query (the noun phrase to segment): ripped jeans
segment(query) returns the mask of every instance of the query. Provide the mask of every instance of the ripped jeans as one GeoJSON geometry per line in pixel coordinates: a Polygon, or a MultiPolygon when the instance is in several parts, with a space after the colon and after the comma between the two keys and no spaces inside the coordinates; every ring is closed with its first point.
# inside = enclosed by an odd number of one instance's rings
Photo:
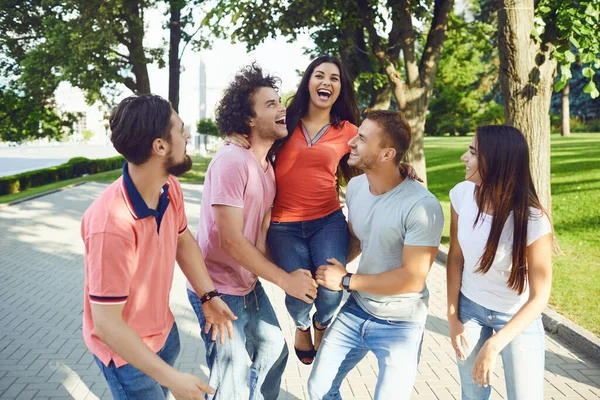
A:
{"type": "MultiPolygon", "coordinates": [[[[508,400],[544,400],[545,333],[540,316],[504,348],[500,354],[503,362],[508,400]]],[[[461,293],[459,299],[459,319],[463,323],[471,348],[467,350],[466,361],[457,360],[461,383],[463,400],[482,400],[489,399],[491,394],[491,386],[485,387],[480,387],[472,380],[472,373],[474,362],[481,348],[490,337],[505,326],[514,315],[490,310],[472,301],[461,293]]]]}
{"type": "Polygon", "coordinates": [[[214,395],[206,395],[205,399],[216,400],[276,400],[279,395],[282,375],[288,359],[288,349],[274,310],[259,280],[253,291],[243,297],[223,294],[221,298],[239,319],[232,321],[234,332],[234,339],[227,338],[225,344],[211,340],[212,329],[208,334],[204,333],[206,323],[200,299],[194,292],[188,290],[188,298],[199,320],[200,332],[205,344],[207,364],[210,370],[209,385],[217,391],[214,395]],[[248,375],[248,355],[251,362],[248,375]],[[249,398],[245,393],[249,385],[249,398]]]}

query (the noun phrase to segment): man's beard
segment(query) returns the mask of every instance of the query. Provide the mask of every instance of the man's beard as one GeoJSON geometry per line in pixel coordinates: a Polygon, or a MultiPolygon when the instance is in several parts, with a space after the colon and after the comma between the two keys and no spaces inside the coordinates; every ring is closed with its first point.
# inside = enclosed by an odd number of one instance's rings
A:
{"type": "Polygon", "coordinates": [[[173,175],[178,177],[192,169],[192,159],[186,154],[181,162],[176,163],[172,155],[169,155],[166,161],[166,169],[169,174],[173,175]]]}

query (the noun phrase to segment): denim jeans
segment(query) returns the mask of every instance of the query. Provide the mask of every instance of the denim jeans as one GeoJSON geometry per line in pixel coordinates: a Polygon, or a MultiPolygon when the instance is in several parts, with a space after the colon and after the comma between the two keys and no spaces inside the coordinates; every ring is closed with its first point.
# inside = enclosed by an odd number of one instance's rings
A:
{"type": "MultiPolygon", "coordinates": [[[[540,316],[500,352],[504,368],[508,400],[543,400],[545,348],[545,334],[540,316]]],[[[465,332],[472,348],[467,350],[466,361],[457,360],[461,383],[463,400],[489,399],[491,394],[491,386],[485,387],[480,387],[472,380],[472,373],[474,362],[480,349],[493,334],[503,328],[511,319],[514,315],[490,310],[470,300],[461,293],[459,299],[459,319],[464,324],[465,332]]]]}
{"type": "Polygon", "coordinates": [[[232,321],[234,331],[234,340],[227,339],[224,345],[210,339],[211,332],[204,334],[205,321],[200,299],[194,292],[188,290],[188,297],[200,323],[200,331],[206,347],[206,360],[210,370],[209,385],[217,391],[213,396],[206,395],[206,399],[221,400],[242,400],[246,387],[247,359],[246,352],[249,356],[251,361],[249,378],[250,400],[276,400],[280,392],[281,380],[288,359],[288,351],[283,334],[271,304],[259,280],[253,291],[245,296],[223,295],[221,297],[239,319],[232,321]]]}
{"type": "MultiPolygon", "coordinates": [[[[116,367],[112,359],[107,367],[95,356],[93,357],[100,368],[108,384],[112,395],[115,400],[129,400],[133,399],[162,400],[167,399],[168,389],[160,385],[152,378],[129,364],[124,365],[120,367],[116,367]]],[[[169,335],[163,348],[156,354],[168,364],[173,366],[180,350],[180,343],[177,325],[174,323],[169,335]]]]}
{"type": "MultiPolygon", "coordinates": [[[[339,210],[322,218],[312,220],[296,222],[272,222],[267,237],[270,252],[274,262],[287,272],[292,272],[298,269],[305,269],[311,271],[313,278],[320,265],[328,264],[327,258],[335,258],[345,265],[350,236],[347,223],[343,211],[339,210]]],[[[342,299],[342,291],[332,291],[321,286],[317,290],[317,298],[314,303],[316,310],[315,320],[324,327],[329,325],[342,299]]],[[[285,304],[289,313],[298,328],[310,328],[311,320],[309,315],[312,305],[286,294],[285,304]]]]}
{"type": "Polygon", "coordinates": [[[376,318],[364,311],[351,296],[345,304],[327,332],[319,349],[308,383],[308,391],[310,400],[331,399],[342,399],[339,390],[344,378],[370,350],[374,353],[378,361],[379,373],[374,396],[374,400],[402,400],[409,399],[415,382],[423,337],[424,325],[416,322],[396,321],[389,321],[376,318]]]}

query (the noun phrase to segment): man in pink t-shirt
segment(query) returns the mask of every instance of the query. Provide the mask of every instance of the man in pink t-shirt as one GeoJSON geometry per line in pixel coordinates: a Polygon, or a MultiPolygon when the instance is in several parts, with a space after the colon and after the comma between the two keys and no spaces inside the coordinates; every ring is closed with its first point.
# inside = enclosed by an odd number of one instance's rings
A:
{"type": "Polygon", "coordinates": [[[107,381],[114,399],[166,399],[169,389],[177,400],[199,399],[204,393],[214,393],[213,389],[196,376],[179,372],[172,367],[180,349],[178,330],[169,307],[169,297],[176,260],[193,287],[202,294],[201,307],[215,338],[220,331],[222,343],[228,330],[231,340],[233,331],[230,320],[235,318],[229,307],[219,298],[205,265],[199,247],[188,229],[182,190],[176,177],[189,170],[193,164],[186,152],[186,143],[189,137],[182,121],[166,100],[156,95],[129,96],[119,104],[110,117],[111,139],[116,150],[126,158],[122,177],[108,187],[88,209],[82,218],[81,233],[85,246],[85,267],[83,333],[84,340],[107,381]]]}
{"type": "Polygon", "coordinates": [[[267,259],[266,234],[270,223],[271,209],[275,195],[275,178],[273,168],[266,155],[275,141],[286,136],[285,109],[277,92],[278,79],[264,74],[255,63],[241,70],[227,89],[217,108],[217,123],[222,134],[242,133],[249,136],[250,149],[234,146],[225,146],[219,149],[209,166],[205,180],[197,240],[204,255],[209,273],[222,297],[238,318],[233,324],[234,338],[223,345],[218,345],[205,332],[206,318],[199,297],[188,282],[188,297],[198,317],[206,349],[207,363],[210,369],[209,383],[215,390],[213,400],[241,400],[245,391],[244,378],[248,375],[246,349],[252,362],[249,375],[250,399],[273,400],[279,396],[281,378],[288,358],[288,350],[273,308],[258,278],[263,278],[278,285],[290,295],[309,303],[315,300],[317,286],[310,273],[302,269],[289,274],[267,259]]]}

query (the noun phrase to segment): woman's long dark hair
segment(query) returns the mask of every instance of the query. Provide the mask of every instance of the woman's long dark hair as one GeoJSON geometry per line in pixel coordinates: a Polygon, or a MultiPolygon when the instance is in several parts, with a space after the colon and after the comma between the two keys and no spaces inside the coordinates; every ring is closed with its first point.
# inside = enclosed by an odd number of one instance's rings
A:
{"type": "MultiPolygon", "coordinates": [[[[339,60],[332,56],[324,55],[313,60],[306,69],[296,93],[295,93],[287,107],[287,114],[286,118],[288,134],[285,138],[277,140],[269,151],[269,159],[275,158],[298,125],[301,119],[308,111],[310,96],[308,85],[315,68],[324,63],[331,63],[336,65],[340,72],[341,91],[337,100],[333,105],[331,112],[332,117],[337,117],[341,121],[345,120],[355,125],[359,126],[360,114],[356,101],[352,83],[339,60]]],[[[337,173],[338,189],[342,178],[346,184],[352,177],[360,174],[362,172],[350,167],[347,163],[349,155],[345,155],[339,163],[337,173]]]]}
{"type": "Polygon", "coordinates": [[[539,200],[531,178],[528,145],[522,133],[514,127],[497,125],[479,127],[476,131],[478,166],[482,181],[481,185],[476,188],[476,200],[479,210],[475,221],[476,225],[487,207],[493,210],[492,222],[489,236],[483,254],[480,259],[480,265],[476,272],[487,273],[493,263],[504,226],[511,212],[513,212],[514,228],[512,256],[512,267],[507,286],[519,294],[523,293],[527,284],[527,231],[530,214],[530,207],[545,212],[539,200]]]}

